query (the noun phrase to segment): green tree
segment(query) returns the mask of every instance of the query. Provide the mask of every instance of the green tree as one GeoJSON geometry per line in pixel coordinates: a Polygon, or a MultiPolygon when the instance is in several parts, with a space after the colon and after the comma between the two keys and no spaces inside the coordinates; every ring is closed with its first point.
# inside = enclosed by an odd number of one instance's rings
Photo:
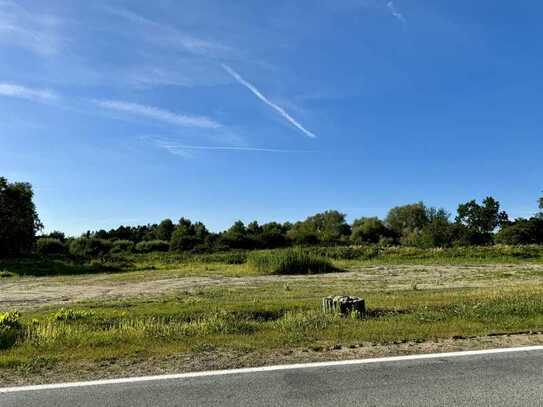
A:
{"type": "Polygon", "coordinates": [[[10,183],[5,177],[0,177],[0,257],[12,255],[18,255],[28,253],[32,250],[35,241],[36,233],[43,227],[39,219],[33,200],[33,192],[30,184],[18,182],[10,183]]]}
{"type": "Polygon", "coordinates": [[[318,242],[331,243],[347,240],[351,233],[350,227],[346,221],[346,215],[335,210],[329,210],[322,213],[318,213],[309,217],[302,222],[296,222],[292,227],[288,234],[290,239],[299,244],[310,244],[318,242]]]}
{"type": "Polygon", "coordinates": [[[391,237],[391,232],[381,220],[376,217],[367,217],[363,218],[357,219],[352,224],[351,242],[359,244],[368,243],[377,243],[384,237],[391,237]]]}
{"type": "Polygon", "coordinates": [[[252,244],[252,240],[246,227],[244,223],[240,220],[238,220],[227,230],[221,235],[221,241],[228,247],[234,249],[246,249],[251,248],[252,244]]]}
{"type": "Polygon", "coordinates": [[[287,233],[291,226],[290,224],[282,224],[275,222],[272,222],[261,225],[261,233],[259,237],[260,244],[262,248],[272,248],[283,247],[288,245],[287,233]]]}
{"type": "Polygon", "coordinates": [[[474,200],[459,205],[457,212],[456,222],[463,224],[470,229],[480,233],[491,233],[498,227],[507,224],[508,220],[508,214],[504,211],[500,211],[500,203],[492,197],[488,197],[483,200],[482,205],[480,205],[474,200]]]}
{"type": "Polygon", "coordinates": [[[201,222],[192,223],[189,219],[181,218],[178,224],[172,234],[170,244],[170,249],[174,251],[179,251],[190,250],[198,245],[203,244],[206,238],[209,233],[205,227],[201,222]]]}
{"type": "Polygon", "coordinates": [[[427,207],[426,207],[422,201],[417,203],[395,207],[390,210],[385,220],[386,224],[397,234],[401,236],[406,236],[415,233],[419,233],[430,221],[427,207]]]}
{"type": "Polygon", "coordinates": [[[456,223],[461,226],[457,229],[460,234],[460,240],[465,244],[490,244],[493,240],[493,234],[496,228],[506,226],[509,222],[507,213],[504,211],[500,211],[500,203],[492,197],[486,197],[482,202],[482,206],[474,200],[459,205],[457,211],[456,223]]]}
{"type": "Polygon", "coordinates": [[[39,238],[50,238],[59,240],[63,243],[65,243],[67,239],[65,233],[58,231],[53,231],[48,234],[44,235],[40,235],[39,238]]]}
{"type": "Polygon", "coordinates": [[[450,214],[444,209],[428,208],[427,213],[429,222],[423,227],[416,239],[416,246],[429,248],[430,247],[446,247],[451,246],[454,238],[454,230],[450,220],[450,214]]]}
{"type": "Polygon", "coordinates": [[[158,240],[169,241],[171,240],[172,234],[175,228],[175,226],[173,223],[171,219],[163,219],[157,227],[155,233],[156,237],[158,240]]]}

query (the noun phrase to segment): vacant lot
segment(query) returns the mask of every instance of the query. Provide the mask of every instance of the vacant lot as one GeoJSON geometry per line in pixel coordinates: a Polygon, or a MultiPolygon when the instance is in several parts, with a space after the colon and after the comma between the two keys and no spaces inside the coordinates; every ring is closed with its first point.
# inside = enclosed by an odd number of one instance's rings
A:
{"type": "Polygon", "coordinates": [[[10,277],[0,279],[0,310],[19,310],[21,314],[16,342],[0,351],[0,383],[50,382],[59,380],[219,368],[299,361],[342,358],[543,342],[543,264],[539,259],[520,260],[504,258],[492,264],[474,260],[428,261],[393,262],[335,259],[334,265],[344,271],[317,275],[260,275],[242,264],[228,264],[217,261],[167,261],[146,257],[136,260],[134,269],[126,272],[35,277],[10,277]],[[367,301],[369,312],[362,320],[321,314],[320,299],[331,294],[362,295],[367,301]]]}

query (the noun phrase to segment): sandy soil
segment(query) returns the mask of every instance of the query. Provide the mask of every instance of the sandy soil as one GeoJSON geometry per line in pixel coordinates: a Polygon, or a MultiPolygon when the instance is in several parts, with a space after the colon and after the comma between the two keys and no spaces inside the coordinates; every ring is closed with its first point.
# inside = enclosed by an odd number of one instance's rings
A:
{"type": "Polygon", "coordinates": [[[176,277],[174,269],[170,278],[167,273],[161,273],[154,278],[151,271],[142,281],[135,279],[124,280],[117,275],[91,275],[67,277],[15,278],[0,279],[0,309],[5,310],[16,309],[21,310],[50,305],[68,304],[86,300],[111,299],[138,297],[150,297],[209,287],[238,287],[242,286],[255,287],[271,283],[292,284],[304,282],[311,284],[320,284],[348,282],[363,285],[365,290],[383,290],[451,288],[484,287],[497,287],[529,282],[536,284],[543,284],[543,265],[536,264],[512,265],[497,265],[457,266],[379,266],[365,267],[347,272],[307,276],[262,276],[228,277],[218,275],[197,277],[176,277]]]}

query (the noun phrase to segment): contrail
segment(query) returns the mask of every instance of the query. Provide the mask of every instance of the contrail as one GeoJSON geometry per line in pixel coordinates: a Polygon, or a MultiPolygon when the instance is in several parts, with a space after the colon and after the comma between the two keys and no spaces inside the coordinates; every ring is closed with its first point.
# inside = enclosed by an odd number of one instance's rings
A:
{"type": "Polygon", "coordinates": [[[179,150],[212,150],[235,151],[248,151],[259,152],[282,153],[309,153],[315,151],[309,150],[295,150],[281,149],[267,148],[255,147],[233,146],[210,146],[192,145],[188,145],[173,143],[165,141],[159,140],[158,143],[159,146],[171,152],[179,152],[179,150]]]}
{"type": "Polygon", "coordinates": [[[307,137],[316,138],[315,134],[305,128],[291,116],[282,108],[272,102],[265,96],[253,85],[240,76],[238,73],[228,66],[222,63],[222,67],[238,82],[249,89],[254,95],[266,104],[275,110],[288,121],[294,126],[304,133],[307,137]]]}
{"type": "Polygon", "coordinates": [[[404,16],[401,12],[399,12],[392,1],[387,2],[387,6],[389,9],[392,15],[401,22],[404,23],[406,23],[407,22],[404,16]]]}

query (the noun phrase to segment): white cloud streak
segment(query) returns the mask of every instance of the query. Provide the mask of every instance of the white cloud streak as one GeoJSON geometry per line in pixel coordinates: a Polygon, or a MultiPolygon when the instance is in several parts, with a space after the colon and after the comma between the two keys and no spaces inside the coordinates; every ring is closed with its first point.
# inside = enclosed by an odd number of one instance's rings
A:
{"type": "Polygon", "coordinates": [[[227,151],[237,151],[258,152],[281,153],[300,153],[313,152],[309,150],[291,150],[285,149],[265,148],[257,147],[235,146],[209,146],[187,145],[172,143],[164,142],[160,142],[159,145],[170,151],[174,150],[204,150],[227,151]]]}
{"type": "Polygon", "coordinates": [[[98,100],[94,102],[101,108],[123,112],[138,116],[144,117],[178,126],[187,127],[192,127],[210,129],[217,129],[222,127],[222,125],[207,117],[203,116],[195,116],[175,113],[170,111],[151,106],[115,100],[98,100]]]}
{"type": "Polygon", "coordinates": [[[316,138],[315,134],[304,127],[284,110],[284,109],[277,105],[272,102],[257,89],[254,85],[247,81],[243,78],[235,71],[230,67],[228,65],[222,64],[222,66],[225,70],[228,73],[239,83],[249,89],[256,97],[276,111],[284,118],[295,127],[301,131],[302,133],[311,138],[316,138]]]}
{"type": "Polygon", "coordinates": [[[185,33],[171,26],[159,23],[126,9],[111,7],[103,7],[102,9],[106,12],[122,19],[130,23],[139,25],[144,28],[146,32],[144,38],[146,41],[150,41],[159,46],[164,47],[176,47],[191,54],[209,56],[213,56],[217,54],[223,54],[232,51],[230,48],[216,42],[201,39],[185,33]]]}
{"type": "Polygon", "coordinates": [[[51,56],[58,54],[63,45],[64,41],[60,36],[58,32],[61,24],[61,20],[55,16],[43,14],[36,14],[29,11],[13,1],[9,0],[2,0],[0,3],[0,42],[13,46],[17,46],[28,49],[41,56],[51,56]]]}
{"type": "Polygon", "coordinates": [[[30,100],[35,101],[49,101],[56,100],[59,98],[57,94],[49,90],[35,89],[24,86],[11,83],[0,83],[0,95],[3,96],[12,97],[30,100]]]}
{"type": "Polygon", "coordinates": [[[392,1],[390,1],[387,3],[387,7],[390,11],[392,15],[393,16],[398,20],[403,23],[405,23],[407,22],[404,16],[396,7],[392,1]]]}
{"type": "Polygon", "coordinates": [[[185,158],[190,158],[193,151],[213,151],[236,152],[251,152],[288,154],[291,153],[310,153],[315,151],[307,150],[295,150],[242,146],[213,146],[193,145],[181,144],[171,140],[146,136],[141,139],[151,141],[157,147],[168,152],[168,153],[185,158]]]}

